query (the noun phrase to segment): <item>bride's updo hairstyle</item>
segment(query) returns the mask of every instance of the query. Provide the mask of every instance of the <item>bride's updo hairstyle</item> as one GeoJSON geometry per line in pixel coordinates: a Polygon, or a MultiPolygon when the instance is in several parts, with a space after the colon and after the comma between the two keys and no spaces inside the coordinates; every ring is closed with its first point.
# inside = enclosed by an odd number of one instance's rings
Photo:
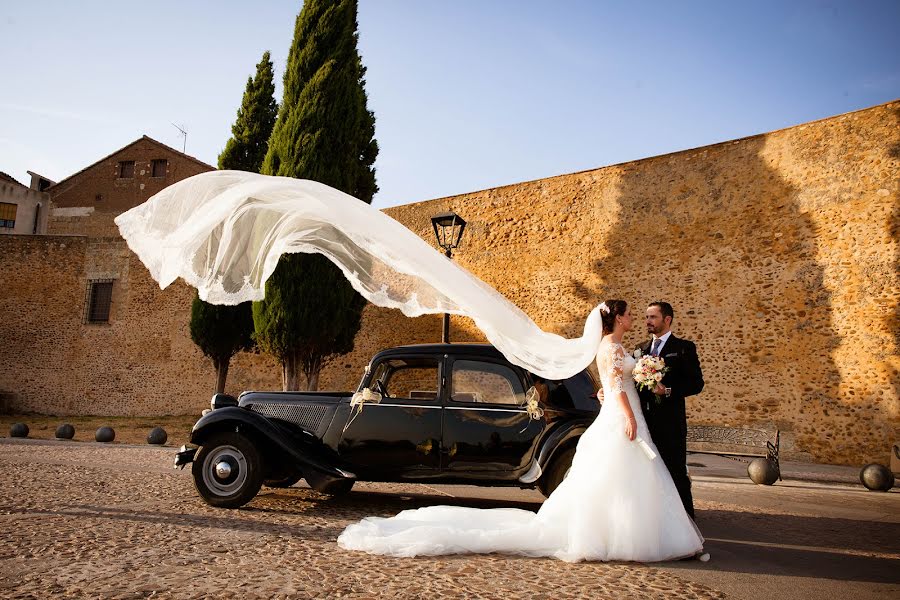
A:
{"type": "Polygon", "coordinates": [[[627,302],[623,300],[618,300],[614,299],[604,301],[605,309],[601,305],[601,310],[603,329],[603,336],[612,333],[615,325],[615,320],[617,316],[624,315],[627,310],[627,302]]]}

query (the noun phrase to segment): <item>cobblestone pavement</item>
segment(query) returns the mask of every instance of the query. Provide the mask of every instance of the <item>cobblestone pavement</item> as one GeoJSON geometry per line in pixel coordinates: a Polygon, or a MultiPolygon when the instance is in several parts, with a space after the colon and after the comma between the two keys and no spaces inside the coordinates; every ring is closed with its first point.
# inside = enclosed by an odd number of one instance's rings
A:
{"type": "MultiPolygon", "coordinates": [[[[550,559],[530,559],[498,555],[400,559],[344,551],[334,543],[344,526],[367,515],[390,515],[407,508],[446,502],[476,506],[516,506],[535,509],[537,495],[517,490],[503,490],[502,499],[457,497],[456,487],[360,483],[345,499],[329,499],[301,486],[285,490],[266,489],[244,509],[232,511],[207,507],[196,495],[188,471],[172,471],[173,448],[0,440],[0,598],[396,598],[727,598],[715,579],[716,549],[711,563],[686,562],[645,565],[614,563],[567,563],[550,559]]],[[[881,529],[851,521],[817,534],[810,520],[792,521],[788,510],[777,523],[791,538],[791,544],[847,548],[844,557],[881,561],[892,569],[900,565],[896,523],[880,523],[881,529]]],[[[722,537],[724,524],[737,521],[747,528],[767,513],[759,507],[744,515],[740,507],[717,499],[698,501],[700,527],[722,537]]],[[[888,493],[888,513],[899,495],[888,493]]],[[[723,498],[733,500],[733,494],[726,491],[723,498]]],[[[865,580],[884,584],[875,576],[865,580]]]]}

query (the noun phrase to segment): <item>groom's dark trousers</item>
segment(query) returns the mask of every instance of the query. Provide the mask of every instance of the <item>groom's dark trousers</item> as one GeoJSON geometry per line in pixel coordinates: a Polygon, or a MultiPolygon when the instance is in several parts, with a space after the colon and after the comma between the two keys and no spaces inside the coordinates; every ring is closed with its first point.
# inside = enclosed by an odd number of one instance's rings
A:
{"type": "MultiPolygon", "coordinates": [[[[686,439],[687,429],[685,405],[685,398],[702,391],[704,383],[695,344],[691,341],[680,339],[671,334],[659,353],[669,370],[662,380],[662,385],[671,389],[670,395],[661,397],[658,402],[651,391],[639,391],[641,404],[651,437],[674,482],[687,513],[693,518],[694,512],[690,481],[687,476],[686,455],[686,439]]],[[[651,340],[639,347],[642,355],[651,354],[651,340]]]]}

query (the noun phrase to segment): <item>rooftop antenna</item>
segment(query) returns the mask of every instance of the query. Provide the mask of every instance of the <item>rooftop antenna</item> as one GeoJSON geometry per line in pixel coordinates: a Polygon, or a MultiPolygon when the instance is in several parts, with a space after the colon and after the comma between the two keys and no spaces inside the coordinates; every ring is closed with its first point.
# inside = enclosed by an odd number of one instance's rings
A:
{"type": "Polygon", "coordinates": [[[187,132],[184,128],[184,126],[180,126],[175,124],[176,123],[170,123],[177,129],[178,129],[181,135],[184,139],[183,146],[183,152],[184,154],[186,150],[186,146],[187,132]]]}

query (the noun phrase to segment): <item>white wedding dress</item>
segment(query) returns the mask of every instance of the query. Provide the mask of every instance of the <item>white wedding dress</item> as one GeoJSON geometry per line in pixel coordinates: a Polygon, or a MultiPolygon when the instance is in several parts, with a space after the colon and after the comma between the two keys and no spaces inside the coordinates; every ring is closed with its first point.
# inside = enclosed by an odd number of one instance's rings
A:
{"type": "Polygon", "coordinates": [[[692,519],[686,514],[678,493],[662,460],[657,456],[648,431],[631,374],[635,360],[607,337],[600,345],[597,361],[606,400],[595,422],[582,434],[568,475],[537,512],[511,508],[482,509],[453,506],[435,506],[403,511],[391,518],[368,517],[346,528],[337,540],[342,548],[402,557],[490,552],[553,557],[572,562],[584,560],[653,562],[692,556],[702,551],[703,539],[692,519]],[[624,389],[637,422],[637,440],[629,441],[624,432],[624,415],[616,395],[624,389]]]}

